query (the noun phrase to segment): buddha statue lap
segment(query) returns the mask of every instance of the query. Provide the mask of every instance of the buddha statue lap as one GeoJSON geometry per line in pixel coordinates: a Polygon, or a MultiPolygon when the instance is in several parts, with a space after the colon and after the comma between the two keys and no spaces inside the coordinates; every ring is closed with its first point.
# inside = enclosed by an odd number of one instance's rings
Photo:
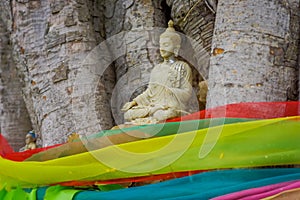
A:
{"type": "Polygon", "coordinates": [[[124,111],[124,117],[126,121],[135,124],[142,124],[153,123],[180,116],[184,113],[186,113],[186,107],[192,94],[191,77],[191,69],[187,63],[179,60],[177,58],[180,47],[181,41],[180,35],[175,32],[172,21],[170,21],[167,29],[160,37],[160,53],[163,59],[163,62],[155,66],[151,72],[149,84],[145,91],[130,102],[128,102],[123,106],[122,111],[124,111]]]}

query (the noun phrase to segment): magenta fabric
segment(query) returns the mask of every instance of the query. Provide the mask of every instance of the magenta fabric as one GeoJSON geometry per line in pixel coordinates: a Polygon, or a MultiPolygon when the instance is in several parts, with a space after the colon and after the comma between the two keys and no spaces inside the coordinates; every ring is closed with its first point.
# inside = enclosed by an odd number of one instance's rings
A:
{"type": "Polygon", "coordinates": [[[217,197],[212,199],[213,200],[233,200],[237,199],[242,200],[255,200],[265,198],[287,191],[298,188],[300,188],[300,181],[298,180],[296,181],[292,181],[275,184],[270,185],[257,188],[254,188],[241,191],[228,194],[217,197]]]}

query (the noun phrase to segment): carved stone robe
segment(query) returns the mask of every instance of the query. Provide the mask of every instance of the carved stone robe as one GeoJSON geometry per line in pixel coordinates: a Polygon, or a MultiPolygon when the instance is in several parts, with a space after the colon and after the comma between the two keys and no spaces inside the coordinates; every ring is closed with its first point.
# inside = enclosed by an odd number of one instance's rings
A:
{"type": "Polygon", "coordinates": [[[145,118],[150,117],[158,121],[174,117],[180,116],[181,113],[185,111],[192,94],[191,77],[191,70],[188,64],[182,61],[176,61],[172,63],[163,62],[154,67],[151,73],[148,88],[141,94],[134,99],[137,103],[137,105],[133,107],[124,114],[125,119],[129,121],[140,118],[145,118]]]}

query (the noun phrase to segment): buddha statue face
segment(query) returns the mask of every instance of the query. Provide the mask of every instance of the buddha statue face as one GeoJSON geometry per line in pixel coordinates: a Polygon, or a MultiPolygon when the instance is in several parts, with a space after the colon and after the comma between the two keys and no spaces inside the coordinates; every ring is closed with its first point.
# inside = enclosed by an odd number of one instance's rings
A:
{"type": "Polygon", "coordinates": [[[26,134],[25,139],[25,143],[28,144],[32,142],[35,142],[36,140],[35,134],[31,132],[30,132],[26,134]]]}
{"type": "Polygon", "coordinates": [[[165,32],[161,34],[160,39],[160,52],[161,56],[165,59],[168,59],[173,56],[177,57],[180,47],[181,39],[179,34],[177,34],[173,26],[173,21],[170,20],[168,24],[168,27],[165,32]]]}
{"type": "Polygon", "coordinates": [[[165,59],[167,59],[172,56],[174,55],[175,46],[174,45],[171,39],[166,37],[164,37],[160,39],[160,52],[161,56],[165,59]]]}

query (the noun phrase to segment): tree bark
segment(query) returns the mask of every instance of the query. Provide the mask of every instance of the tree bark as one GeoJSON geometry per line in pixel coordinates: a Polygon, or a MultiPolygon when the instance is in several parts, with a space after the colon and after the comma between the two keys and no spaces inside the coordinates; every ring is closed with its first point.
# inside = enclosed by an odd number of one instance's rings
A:
{"type": "Polygon", "coordinates": [[[171,18],[173,19],[178,31],[182,32],[185,36],[182,42],[182,47],[180,52],[180,56],[184,58],[192,66],[193,76],[193,86],[195,94],[195,98],[191,98],[191,112],[196,112],[196,111],[205,109],[205,103],[206,95],[202,96],[208,91],[203,91],[204,88],[199,85],[200,81],[206,80],[202,84],[206,83],[208,78],[209,66],[213,32],[214,31],[215,17],[216,8],[217,4],[217,0],[188,0],[184,1],[178,0],[166,0],[167,4],[171,7],[171,18]]]}
{"type": "MultiPolygon", "coordinates": [[[[115,113],[123,116],[119,109],[125,102],[128,94],[138,85],[146,85],[155,57],[148,46],[153,46],[149,38],[141,38],[137,41],[127,41],[126,46],[129,50],[123,56],[125,62],[116,61],[115,69],[112,65],[105,69],[98,69],[105,72],[96,75],[88,70],[99,70],[94,66],[90,66],[86,63],[86,58],[93,52],[100,54],[103,52],[91,51],[107,38],[124,31],[147,27],[165,26],[166,22],[163,11],[162,1],[135,1],[125,1],[117,0],[113,2],[97,0],[85,1],[80,0],[72,1],[55,0],[43,1],[19,1],[13,0],[13,31],[14,57],[18,65],[18,69],[22,75],[25,87],[23,88],[25,101],[30,114],[34,129],[42,138],[43,146],[48,146],[53,144],[65,142],[68,135],[74,131],[82,135],[95,133],[102,129],[108,129],[112,127],[114,122],[110,107],[111,103],[111,96],[114,90],[119,96],[122,101],[117,103],[118,107],[115,113]],[[128,71],[135,72],[127,74],[126,90],[114,88],[115,83],[128,71]],[[138,57],[131,49],[141,48],[138,57]],[[127,69],[139,69],[137,71],[127,69]]],[[[118,123],[123,123],[119,119],[118,123]]]]}
{"type": "Polygon", "coordinates": [[[5,0],[0,2],[0,69],[0,131],[8,141],[15,151],[18,151],[21,147],[25,145],[25,136],[28,131],[32,129],[30,121],[28,114],[22,95],[22,85],[19,77],[17,71],[16,66],[12,58],[12,49],[10,39],[12,20],[10,10],[11,6],[9,1],[5,0]]]}
{"type": "Polygon", "coordinates": [[[113,55],[116,59],[113,64],[116,75],[116,85],[113,90],[113,95],[111,101],[113,116],[116,124],[120,124],[124,123],[123,113],[121,109],[125,103],[129,101],[145,90],[148,84],[150,77],[150,73],[155,64],[159,63],[160,57],[158,50],[158,37],[154,39],[150,29],[158,27],[166,27],[167,23],[166,13],[168,8],[163,0],[150,0],[146,1],[140,0],[118,0],[110,1],[106,0],[105,21],[106,39],[113,39],[114,43],[109,47],[113,55]],[[149,33],[145,30],[149,30],[149,33]]]}
{"type": "Polygon", "coordinates": [[[80,77],[80,71],[84,70],[83,61],[91,51],[103,38],[101,35],[103,25],[101,21],[101,9],[100,1],[84,1],[80,0],[72,1],[59,0],[41,1],[17,1],[13,0],[13,6],[14,26],[13,35],[15,58],[18,64],[18,68],[23,76],[23,80],[25,84],[24,93],[26,104],[33,122],[34,129],[42,136],[43,146],[47,146],[65,142],[69,134],[75,132],[82,134],[91,134],[99,131],[99,127],[103,129],[107,129],[112,127],[112,121],[109,107],[107,105],[107,94],[104,87],[100,87],[101,81],[90,74],[86,77],[80,77]],[[95,89],[87,94],[87,91],[78,92],[78,88],[82,88],[81,79],[88,80],[92,80],[90,87],[95,89]],[[91,100],[86,97],[93,97],[94,104],[89,108],[88,104],[91,100]],[[99,96],[95,97],[97,93],[99,96]]]}
{"type": "Polygon", "coordinates": [[[174,21],[177,29],[196,42],[186,46],[187,41],[183,41],[184,52],[180,54],[189,61],[202,76],[196,75],[194,86],[198,85],[198,81],[209,78],[209,89],[208,108],[229,103],[252,101],[281,101],[298,99],[299,61],[297,55],[299,51],[299,0],[218,0],[189,0],[185,1],[175,0],[87,0],[5,0],[0,2],[0,15],[2,20],[0,26],[1,43],[0,90],[1,131],[18,143],[14,147],[19,148],[24,141],[24,135],[31,127],[26,110],[27,108],[33,129],[41,136],[44,146],[65,142],[68,135],[74,132],[82,135],[95,133],[102,129],[110,129],[113,125],[123,123],[123,113],[119,110],[125,103],[139,94],[147,87],[151,70],[160,60],[158,49],[158,37],[152,37],[151,33],[132,37],[128,33],[155,27],[165,27],[171,17],[174,21]],[[118,40],[110,46],[108,41],[117,35],[118,40]],[[99,51],[100,47],[106,45],[107,52],[99,51]],[[107,65],[101,65],[103,57],[107,65]],[[23,113],[22,117],[15,113],[23,113]],[[121,56],[117,53],[122,50],[121,56]],[[215,14],[217,2],[217,14],[215,14]]]}
{"type": "Polygon", "coordinates": [[[171,7],[171,17],[174,21],[174,24],[178,27],[179,31],[182,31],[188,38],[192,39],[191,44],[187,44],[190,42],[188,41],[182,41],[183,45],[184,52],[181,54],[186,58],[188,58],[188,62],[194,65],[198,73],[201,77],[198,78],[200,81],[208,78],[209,66],[209,60],[211,49],[215,20],[215,12],[217,1],[215,0],[189,0],[185,1],[177,0],[167,0],[167,4],[171,7]],[[187,45],[191,45],[191,49],[187,45]],[[193,55],[192,57],[189,55],[193,55]]]}
{"type": "Polygon", "coordinates": [[[257,0],[244,0],[240,1],[228,0],[219,0],[217,11],[216,21],[213,39],[212,50],[213,55],[211,58],[209,76],[209,86],[208,107],[213,107],[233,103],[243,102],[278,101],[285,101],[294,98],[299,95],[290,95],[297,94],[297,81],[298,77],[297,58],[299,34],[299,1],[257,0]]]}

